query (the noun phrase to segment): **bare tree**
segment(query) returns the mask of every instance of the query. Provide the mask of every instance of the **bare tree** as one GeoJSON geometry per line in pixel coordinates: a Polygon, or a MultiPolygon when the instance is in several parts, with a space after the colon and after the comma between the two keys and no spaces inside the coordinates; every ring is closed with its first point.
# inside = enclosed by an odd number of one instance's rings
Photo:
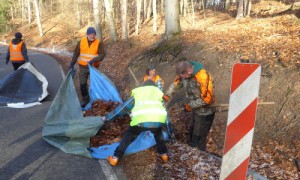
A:
{"type": "Polygon", "coordinates": [[[252,3],[251,0],[239,0],[237,6],[237,12],[236,19],[242,18],[250,15],[251,7],[252,3]]]}
{"type": "Polygon", "coordinates": [[[138,35],[139,31],[140,18],[141,6],[141,0],[136,0],[137,5],[136,3],[137,10],[136,11],[137,15],[137,19],[135,31],[135,34],[138,35]]]}
{"type": "Polygon", "coordinates": [[[161,4],[160,4],[161,6],[160,11],[161,16],[162,15],[164,11],[164,0],[161,0],[161,4]]]}
{"type": "Polygon", "coordinates": [[[28,19],[28,24],[32,23],[31,22],[31,13],[30,0],[27,0],[27,5],[28,19]]]}
{"type": "Polygon", "coordinates": [[[104,0],[106,11],[109,27],[110,35],[113,41],[117,41],[117,33],[115,25],[115,23],[113,15],[113,11],[112,4],[113,4],[112,0],[104,0]]]}
{"type": "Polygon", "coordinates": [[[194,6],[194,0],[191,0],[192,12],[192,22],[193,26],[195,23],[195,19],[194,6]]]}
{"type": "Polygon", "coordinates": [[[152,1],[153,0],[149,0],[149,3],[147,9],[147,17],[145,18],[149,19],[151,15],[151,14],[152,10],[151,12],[152,7],[151,9],[152,1]]]}
{"type": "Polygon", "coordinates": [[[147,0],[144,0],[143,7],[143,18],[146,19],[147,17],[147,0]]]}
{"type": "Polygon", "coordinates": [[[165,0],[165,32],[166,38],[168,38],[172,37],[175,33],[179,33],[181,31],[180,28],[179,10],[179,0],[165,0]]]}
{"type": "Polygon", "coordinates": [[[93,12],[94,16],[94,27],[96,31],[96,37],[101,40],[102,40],[102,33],[101,22],[100,18],[99,5],[99,0],[93,0],[93,10],[94,14],[93,12]]]}
{"type": "Polygon", "coordinates": [[[155,34],[157,31],[157,19],[156,4],[156,0],[153,0],[153,30],[155,34]]]}
{"type": "Polygon", "coordinates": [[[40,18],[40,16],[38,4],[37,0],[33,0],[35,9],[37,22],[40,34],[40,36],[43,36],[43,32],[41,23],[40,18]]]}
{"type": "Polygon", "coordinates": [[[128,40],[128,36],[127,21],[127,0],[122,0],[121,7],[121,29],[122,27],[121,39],[126,40],[128,40]]]}
{"type": "Polygon", "coordinates": [[[81,26],[81,20],[82,22],[81,17],[81,13],[80,9],[81,1],[83,0],[77,0],[76,6],[77,12],[76,10],[77,18],[77,27],[80,28],[81,26]]]}
{"type": "Polygon", "coordinates": [[[230,5],[230,0],[225,0],[225,5],[224,6],[225,10],[228,10],[230,5]]]}
{"type": "Polygon", "coordinates": [[[25,13],[24,0],[21,0],[21,22],[23,27],[24,17],[25,19],[25,13]]]}

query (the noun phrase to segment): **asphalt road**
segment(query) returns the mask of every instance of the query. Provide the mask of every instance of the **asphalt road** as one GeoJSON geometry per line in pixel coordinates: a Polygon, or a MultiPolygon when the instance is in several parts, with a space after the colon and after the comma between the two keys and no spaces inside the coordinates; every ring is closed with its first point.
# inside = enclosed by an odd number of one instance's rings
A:
{"type": "MultiPolygon", "coordinates": [[[[25,179],[40,180],[55,180],[65,180],[69,179],[76,180],[89,180],[122,179],[126,179],[123,171],[121,167],[116,167],[112,168],[105,160],[97,160],[71,154],[67,154],[50,145],[42,139],[42,130],[46,114],[58,90],[63,79],[62,73],[58,64],[52,57],[35,51],[29,51],[28,54],[30,60],[38,71],[45,76],[49,83],[48,87],[49,97],[40,105],[22,109],[9,108],[5,107],[0,108],[0,180],[16,179],[21,180],[25,179]]],[[[0,46],[0,79],[14,71],[11,63],[5,65],[6,46],[0,46]]]]}

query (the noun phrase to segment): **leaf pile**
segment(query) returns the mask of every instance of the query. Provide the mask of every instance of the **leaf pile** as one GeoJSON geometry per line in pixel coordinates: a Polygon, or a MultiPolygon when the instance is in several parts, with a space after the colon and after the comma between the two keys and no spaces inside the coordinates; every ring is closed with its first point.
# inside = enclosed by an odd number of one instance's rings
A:
{"type": "Polygon", "coordinates": [[[89,110],[85,111],[85,116],[104,116],[109,112],[113,111],[117,106],[119,104],[118,102],[114,102],[110,101],[106,102],[101,100],[97,100],[95,101],[94,101],[89,110]]]}
{"type": "MultiPolygon", "coordinates": [[[[119,117],[115,119],[112,121],[106,121],[104,125],[100,128],[96,135],[92,137],[90,137],[90,147],[98,147],[102,145],[109,144],[120,141],[128,127],[131,120],[129,116],[124,116],[123,118],[119,117]]],[[[118,104],[119,103],[110,101],[106,102],[101,100],[98,100],[93,103],[91,108],[85,112],[85,116],[105,116],[108,112],[112,112],[117,106],[118,104]]]]}

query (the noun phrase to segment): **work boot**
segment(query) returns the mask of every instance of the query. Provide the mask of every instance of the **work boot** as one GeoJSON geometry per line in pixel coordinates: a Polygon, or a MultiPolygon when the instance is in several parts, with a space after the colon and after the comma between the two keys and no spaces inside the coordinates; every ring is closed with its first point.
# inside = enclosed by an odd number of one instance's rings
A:
{"type": "Polygon", "coordinates": [[[168,155],[166,154],[162,154],[161,156],[161,160],[162,159],[164,163],[167,163],[169,159],[168,155]]]}
{"type": "Polygon", "coordinates": [[[108,156],[107,161],[111,164],[109,165],[116,166],[118,162],[118,158],[114,156],[108,156]]]}

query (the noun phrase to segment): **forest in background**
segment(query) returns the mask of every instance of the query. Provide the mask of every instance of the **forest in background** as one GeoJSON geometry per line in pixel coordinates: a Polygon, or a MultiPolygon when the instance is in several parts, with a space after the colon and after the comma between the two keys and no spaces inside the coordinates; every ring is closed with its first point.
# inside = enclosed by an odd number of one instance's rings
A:
{"type": "MultiPolygon", "coordinates": [[[[253,2],[249,14],[244,11],[245,17],[238,17],[237,2],[231,2],[226,10],[224,4],[227,2],[212,3],[204,1],[195,1],[183,0],[178,2],[180,23],[180,33],[175,33],[175,41],[171,45],[178,44],[186,48],[181,50],[182,55],[189,59],[193,59],[203,62],[214,76],[220,103],[228,99],[224,92],[228,92],[228,81],[224,81],[224,73],[228,71],[234,62],[238,62],[242,56],[248,56],[251,62],[256,62],[262,65],[261,99],[267,101],[276,101],[276,107],[263,108],[259,109],[256,126],[255,137],[258,143],[254,143],[250,167],[270,179],[288,179],[296,176],[297,170],[293,161],[300,158],[299,145],[299,94],[300,90],[299,77],[300,60],[299,7],[298,2],[290,1],[265,1],[253,2]]],[[[9,42],[16,31],[22,32],[27,45],[31,47],[52,48],[72,51],[80,38],[84,36],[87,27],[96,25],[93,8],[93,1],[82,0],[70,1],[65,0],[39,1],[16,0],[1,2],[1,17],[6,13],[5,21],[1,21],[2,41],[9,42]],[[38,25],[36,13],[34,9],[34,1],[38,6],[41,27],[38,25]],[[3,11],[3,5],[8,5],[5,13],[3,11]],[[28,13],[28,1],[30,5],[30,17],[28,13]]],[[[165,37],[165,16],[162,5],[164,1],[156,1],[157,31],[154,31],[155,20],[152,8],[148,2],[154,1],[115,1],[112,5],[112,15],[110,19],[105,6],[105,1],[98,1],[103,42],[106,46],[107,56],[100,70],[108,75],[116,85],[124,97],[129,95],[127,67],[138,57],[152,49],[165,37]],[[122,32],[122,13],[121,9],[123,2],[127,3],[127,26],[128,40],[123,39],[122,32]],[[137,2],[141,3],[140,19],[137,32],[137,2]],[[113,36],[110,20],[114,20],[116,41],[113,36]]],[[[210,151],[220,155],[223,145],[222,138],[224,134],[224,117],[217,121],[210,139],[210,151]]],[[[160,49],[161,57],[167,59],[174,56],[174,52],[168,52],[170,44],[162,47],[164,51],[160,49]]],[[[166,72],[163,76],[168,84],[172,78],[166,72]]],[[[65,68],[67,68],[70,58],[65,59],[65,68]]],[[[148,62],[151,60],[149,56],[144,62],[148,62]]],[[[165,66],[160,69],[167,69],[165,66]]]]}

